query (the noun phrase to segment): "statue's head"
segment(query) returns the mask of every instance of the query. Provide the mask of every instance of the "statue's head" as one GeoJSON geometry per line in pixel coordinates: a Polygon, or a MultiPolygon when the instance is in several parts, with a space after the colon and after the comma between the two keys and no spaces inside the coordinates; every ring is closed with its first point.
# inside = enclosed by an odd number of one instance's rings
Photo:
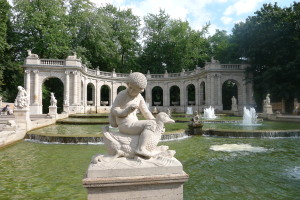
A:
{"type": "Polygon", "coordinates": [[[147,80],[145,76],[142,73],[136,72],[129,74],[127,82],[128,88],[127,90],[129,95],[133,97],[137,96],[139,93],[143,92],[147,85],[147,80]]]}
{"type": "Polygon", "coordinates": [[[147,85],[147,80],[144,74],[143,74],[139,72],[133,72],[135,73],[131,73],[128,77],[127,83],[128,85],[130,84],[138,87],[142,89],[145,89],[147,85]]]}

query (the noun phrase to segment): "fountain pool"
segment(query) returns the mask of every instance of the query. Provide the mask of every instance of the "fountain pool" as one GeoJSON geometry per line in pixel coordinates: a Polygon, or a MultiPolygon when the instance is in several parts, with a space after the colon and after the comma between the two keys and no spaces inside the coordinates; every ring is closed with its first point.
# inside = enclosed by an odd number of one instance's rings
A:
{"type": "MultiPolygon", "coordinates": [[[[263,138],[237,138],[191,137],[184,140],[166,142],[165,144],[176,150],[176,158],[182,162],[185,172],[189,174],[189,181],[184,184],[184,199],[188,200],[209,199],[228,199],[232,200],[247,199],[262,199],[266,200],[293,199],[299,198],[300,184],[300,138],[283,138],[277,139],[263,138]]],[[[0,199],[46,199],[57,200],[66,199],[79,200],[86,199],[88,193],[82,186],[82,179],[92,156],[98,153],[105,153],[104,145],[80,145],[42,144],[23,141],[7,148],[0,150],[0,199]]]]}

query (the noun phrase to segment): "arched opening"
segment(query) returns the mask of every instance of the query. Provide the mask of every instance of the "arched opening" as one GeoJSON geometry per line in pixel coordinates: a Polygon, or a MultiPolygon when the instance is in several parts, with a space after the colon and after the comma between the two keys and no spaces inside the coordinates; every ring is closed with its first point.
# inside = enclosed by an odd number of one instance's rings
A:
{"type": "Polygon", "coordinates": [[[189,84],[187,87],[187,91],[188,95],[187,94],[188,98],[188,105],[195,105],[195,86],[193,84],[189,84]]]}
{"type": "Polygon", "coordinates": [[[126,89],[126,87],[124,86],[119,86],[117,89],[117,94],[122,91],[126,89]]]}
{"type": "Polygon", "coordinates": [[[170,105],[173,106],[179,106],[180,104],[180,88],[177,86],[172,86],[170,89],[170,105]]]}
{"type": "Polygon", "coordinates": [[[100,101],[102,102],[100,102],[102,106],[109,106],[110,104],[110,90],[109,86],[105,85],[104,84],[101,88],[101,99],[100,101]]]}
{"type": "Polygon", "coordinates": [[[232,102],[231,99],[234,95],[237,101],[237,105],[238,103],[238,90],[237,83],[233,80],[228,80],[224,82],[222,86],[222,98],[223,110],[231,110],[231,106],[232,102]]]}
{"type": "Polygon", "coordinates": [[[200,85],[200,105],[204,105],[206,100],[205,91],[205,82],[202,82],[200,85]]]}
{"type": "Polygon", "coordinates": [[[152,90],[152,106],[163,106],[163,89],[159,86],[155,86],[152,90]]]}
{"type": "Polygon", "coordinates": [[[86,98],[87,102],[87,105],[95,105],[95,88],[93,84],[92,83],[88,83],[87,88],[87,98],[86,96],[87,100],[86,98]]]}
{"type": "Polygon", "coordinates": [[[55,97],[57,101],[57,111],[58,113],[62,113],[63,109],[64,91],[64,85],[62,81],[59,78],[53,77],[49,78],[47,78],[44,82],[42,86],[42,104],[43,106],[42,110],[43,114],[45,114],[49,113],[50,99],[50,93],[53,92],[55,97]]]}

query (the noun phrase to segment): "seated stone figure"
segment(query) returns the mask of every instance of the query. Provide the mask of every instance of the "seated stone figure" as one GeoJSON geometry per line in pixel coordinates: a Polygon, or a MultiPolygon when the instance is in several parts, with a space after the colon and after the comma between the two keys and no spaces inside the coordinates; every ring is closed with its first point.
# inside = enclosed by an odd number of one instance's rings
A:
{"type": "MultiPolygon", "coordinates": [[[[110,116],[110,123],[112,127],[118,127],[120,134],[114,134],[104,130],[104,139],[108,144],[108,148],[112,151],[119,154],[119,156],[130,157],[137,155],[148,158],[154,156],[155,152],[151,150],[153,150],[156,146],[160,138],[161,134],[165,130],[160,130],[159,133],[158,141],[156,137],[153,137],[158,130],[156,129],[158,128],[157,123],[162,120],[156,120],[150,111],[149,111],[144,99],[140,93],[143,92],[146,87],[147,83],[146,77],[142,74],[138,72],[134,72],[129,75],[127,83],[128,88],[120,92],[117,96],[111,108],[110,116]],[[147,120],[138,120],[136,113],[138,108],[146,119],[147,120]],[[124,150],[120,151],[122,144],[128,145],[128,148],[135,148],[133,154],[132,154],[131,150],[124,150]],[[138,144],[133,144],[135,142],[138,144]],[[151,140],[155,139],[155,141],[151,140]]],[[[174,122],[173,120],[169,119],[168,115],[166,114],[160,118],[168,117],[168,119],[162,122],[174,122]]]]}

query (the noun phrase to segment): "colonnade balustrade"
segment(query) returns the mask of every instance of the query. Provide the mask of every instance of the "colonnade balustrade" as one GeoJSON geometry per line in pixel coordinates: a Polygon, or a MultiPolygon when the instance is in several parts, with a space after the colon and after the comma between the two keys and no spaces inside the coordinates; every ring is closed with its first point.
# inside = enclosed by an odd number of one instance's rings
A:
{"type": "MultiPolygon", "coordinates": [[[[105,112],[109,112],[110,107],[117,95],[118,88],[122,86],[126,86],[126,79],[130,73],[118,73],[114,70],[110,72],[101,71],[98,66],[95,70],[87,68],[76,55],[72,56],[68,56],[65,60],[49,59],[39,59],[38,55],[32,54],[27,57],[23,66],[26,74],[24,84],[27,91],[30,97],[31,114],[42,114],[42,86],[46,80],[53,78],[57,78],[61,81],[64,88],[63,99],[63,108],[65,112],[72,113],[79,113],[94,112],[98,113],[105,112]]],[[[188,107],[193,107],[193,110],[201,111],[208,106],[212,106],[219,111],[223,110],[224,95],[222,89],[226,81],[230,80],[236,85],[238,104],[240,110],[246,105],[250,105],[254,104],[252,97],[253,95],[251,82],[246,82],[244,72],[248,65],[242,64],[221,64],[215,60],[211,60],[211,62],[207,62],[203,68],[196,67],[194,70],[188,71],[183,70],[177,73],[168,73],[167,71],[163,74],[153,74],[149,71],[145,75],[148,81],[147,87],[145,91],[145,100],[149,105],[150,110],[157,106],[159,111],[165,111],[170,108],[177,112],[185,112],[188,107]],[[160,93],[152,97],[152,91],[154,87],[159,87],[160,93]]]]}

